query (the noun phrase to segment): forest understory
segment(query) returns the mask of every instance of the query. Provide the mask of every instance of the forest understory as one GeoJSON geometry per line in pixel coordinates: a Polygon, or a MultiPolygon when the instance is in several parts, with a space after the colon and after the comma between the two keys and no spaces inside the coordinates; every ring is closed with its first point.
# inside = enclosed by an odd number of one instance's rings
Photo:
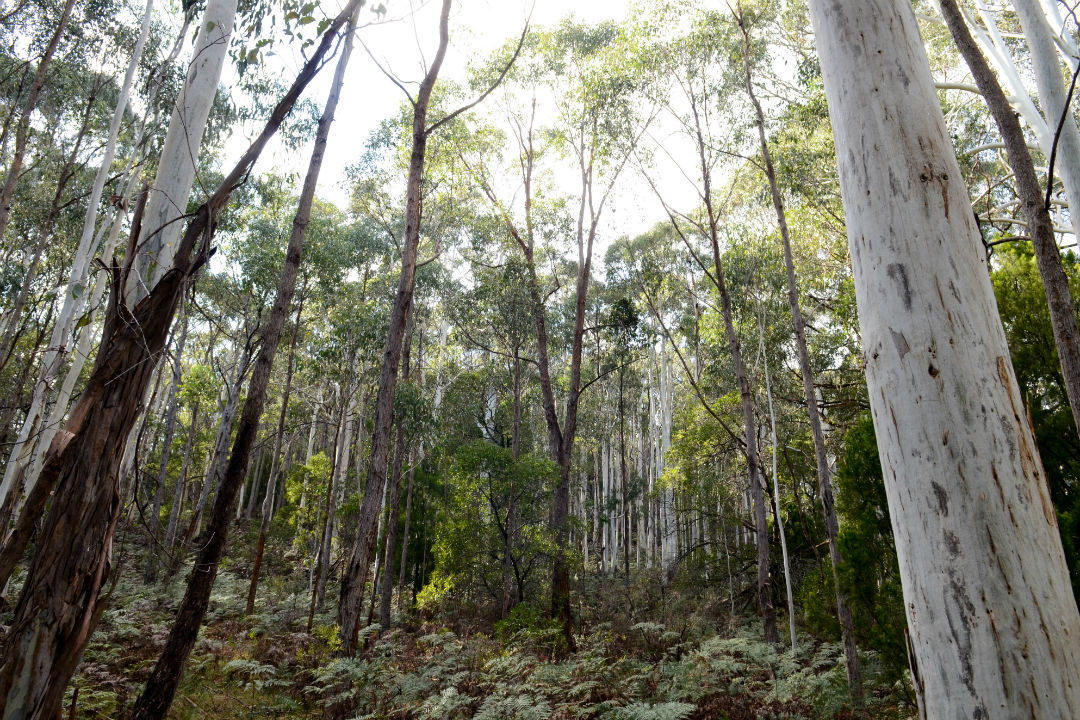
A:
{"type": "Polygon", "coordinates": [[[1080,718],[1080,96],[1080,7],[1075,0],[646,0],[577,3],[572,0],[324,0],[10,0],[0,14],[0,720],[220,718],[640,720],[1080,718]]]}
{"type": "MultiPolygon", "coordinates": [[[[253,615],[244,614],[251,565],[227,561],[218,578],[206,619],[168,718],[183,719],[322,718],[331,698],[346,697],[352,717],[389,720],[459,718],[535,720],[586,718],[641,720],[780,720],[790,718],[907,718],[915,715],[914,694],[904,673],[884,667],[874,652],[863,653],[867,697],[864,709],[854,712],[847,689],[842,646],[799,629],[797,651],[765,642],[748,593],[736,591],[732,616],[729,589],[723,582],[691,582],[689,569],[677,572],[665,586],[657,572],[635,572],[628,591],[625,578],[592,571],[574,577],[575,650],[568,651],[559,625],[533,604],[519,604],[501,621],[497,604],[459,603],[449,597],[431,607],[395,616],[395,627],[381,634],[378,622],[362,630],[363,650],[353,659],[338,658],[338,629],[329,607],[316,613],[310,633],[307,628],[310,588],[307,574],[294,572],[288,558],[289,541],[279,526],[267,544],[266,578],[253,615]],[[352,687],[342,695],[343,681],[352,687]]],[[[124,718],[144,685],[173,622],[185,580],[183,570],[163,584],[147,586],[135,570],[141,547],[120,537],[117,584],[109,589],[109,604],[64,697],[65,719],[124,718]]],[[[254,531],[240,527],[230,557],[249,557],[254,531]]]]}

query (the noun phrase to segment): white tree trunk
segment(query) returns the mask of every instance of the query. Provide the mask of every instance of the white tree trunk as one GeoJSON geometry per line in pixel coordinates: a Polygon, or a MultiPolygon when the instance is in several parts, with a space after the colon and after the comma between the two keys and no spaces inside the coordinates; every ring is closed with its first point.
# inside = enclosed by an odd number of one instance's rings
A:
{"type": "Polygon", "coordinates": [[[185,82],[175,104],[159,161],[157,174],[148,198],[136,255],[125,289],[125,303],[132,309],[171,265],[177,242],[184,225],[180,218],[185,214],[194,179],[204,132],[218,86],[231,37],[236,9],[236,0],[208,0],[196,39],[185,82]]]}
{"type": "Polygon", "coordinates": [[[1044,472],[1015,379],[969,201],[942,116],[911,5],[904,0],[866,0],[857,4],[812,0],[811,7],[835,137],[866,362],[868,386],[898,555],[921,709],[930,718],[984,717],[1080,718],[1080,617],[1073,596],[1044,472]]]}
{"type": "MultiPolygon", "coordinates": [[[[758,318],[759,340],[759,350],[764,370],[767,403],[770,425],[771,469],[775,515],[781,543],[786,594],[791,648],[793,653],[796,649],[796,638],[795,615],[790,565],[781,509],[778,475],[776,420],[772,394],[768,358],[765,352],[763,320],[760,314],[758,318]]],[[[816,413],[816,407],[811,410],[816,413]]]]}
{"type": "MultiPolygon", "coordinates": [[[[113,113],[101,163],[97,171],[88,201],[79,242],[70,270],[62,308],[53,327],[49,344],[43,356],[40,373],[34,387],[29,410],[10,453],[3,480],[0,484],[0,506],[6,501],[13,488],[17,476],[25,472],[27,462],[33,456],[26,446],[39,427],[53,382],[60,373],[68,353],[67,347],[79,315],[86,304],[88,271],[100,234],[95,234],[101,197],[112,166],[120,129],[151,24],[153,0],[148,0],[138,38],[129,63],[113,113]]],[[[31,472],[28,484],[32,484],[35,475],[31,472]]]]}
{"type": "MultiPolygon", "coordinates": [[[[1067,91],[1062,72],[1061,58],[1055,47],[1052,32],[1045,13],[1036,0],[1013,0],[1013,4],[1020,18],[1031,54],[1031,60],[1035,73],[1041,108],[1051,133],[1056,131],[1066,104],[1067,91]]],[[[1080,134],[1072,113],[1065,113],[1057,148],[1058,155],[1054,170],[1061,176],[1069,206],[1074,235],[1080,240],[1080,134]]],[[[1048,156],[1051,149],[1043,148],[1048,156]]]]}

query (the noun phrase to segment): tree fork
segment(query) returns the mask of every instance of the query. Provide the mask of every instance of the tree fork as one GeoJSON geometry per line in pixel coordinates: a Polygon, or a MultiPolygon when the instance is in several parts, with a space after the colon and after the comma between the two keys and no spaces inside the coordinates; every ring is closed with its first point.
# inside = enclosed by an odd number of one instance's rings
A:
{"type": "Polygon", "coordinates": [[[269,379],[284,324],[294,292],[316,187],[353,43],[355,20],[350,20],[329,93],[318,127],[308,171],[293,224],[275,300],[262,339],[238,425],[232,449],[211,513],[211,519],[206,531],[207,541],[198,554],[191,571],[187,588],[165,646],[143,691],[133,709],[132,720],[147,720],[164,718],[171,704],[207,608],[220,560],[225,548],[229,527],[235,513],[265,403],[269,379]]]}

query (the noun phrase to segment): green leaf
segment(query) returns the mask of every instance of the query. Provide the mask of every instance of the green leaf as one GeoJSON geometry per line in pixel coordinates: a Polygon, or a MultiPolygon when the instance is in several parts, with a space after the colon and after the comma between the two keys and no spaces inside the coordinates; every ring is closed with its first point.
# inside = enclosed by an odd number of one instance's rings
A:
{"type": "Polygon", "coordinates": [[[312,23],[315,19],[311,15],[307,15],[299,19],[299,25],[306,25],[312,23]]]}
{"type": "Polygon", "coordinates": [[[80,317],[75,326],[73,330],[77,331],[83,327],[89,325],[91,318],[90,313],[85,313],[80,317]]]}
{"type": "Polygon", "coordinates": [[[207,21],[206,26],[206,32],[210,32],[216,27],[216,23],[213,21],[207,21]]]}
{"type": "Polygon", "coordinates": [[[321,36],[330,25],[332,21],[330,18],[325,18],[320,21],[317,27],[317,33],[321,36]]]}

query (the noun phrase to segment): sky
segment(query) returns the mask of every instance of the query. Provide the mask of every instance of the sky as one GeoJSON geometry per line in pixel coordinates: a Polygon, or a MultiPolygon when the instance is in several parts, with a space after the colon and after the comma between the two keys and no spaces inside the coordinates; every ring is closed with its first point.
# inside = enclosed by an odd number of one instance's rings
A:
{"type": "MultiPolygon", "coordinates": [[[[441,8],[440,0],[388,0],[382,22],[361,28],[349,67],[319,183],[318,197],[346,205],[345,169],[361,157],[366,140],[382,120],[395,113],[404,99],[402,91],[387,77],[374,60],[400,79],[413,93],[438,45],[438,15],[441,8]]],[[[512,38],[518,37],[528,19],[534,27],[552,25],[572,14],[579,20],[589,23],[626,18],[629,2],[620,0],[455,0],[449,19],[450,44],[439,79],[463,81],[470,61],[485,57],[512,38]]],[[[600,261],[608,244],[619,235],[640,232],[659,219],[660,207],[637,200],[641,187],[613,198],[596,254],[600,261]]],[[[255,172],[295,173],[299,182],[306,170],[310,144],[291,150],[272,143],[255,172]]],[[[267,60],[287,83],[303,62],[299,55],[287,56],[284,49],[267,60]]],[[[322,108],[329,87],[334,65],[328,64],[304,94],[322,108]]],[[[230,162],[239,156],[259,128],[250,127],[236,133],[226,144],[225,161],[230,162]]],[[[360,21],[370,23],[378,18],[368,9],[379,5],[381,0],[369,0],[360,21]]]]}

